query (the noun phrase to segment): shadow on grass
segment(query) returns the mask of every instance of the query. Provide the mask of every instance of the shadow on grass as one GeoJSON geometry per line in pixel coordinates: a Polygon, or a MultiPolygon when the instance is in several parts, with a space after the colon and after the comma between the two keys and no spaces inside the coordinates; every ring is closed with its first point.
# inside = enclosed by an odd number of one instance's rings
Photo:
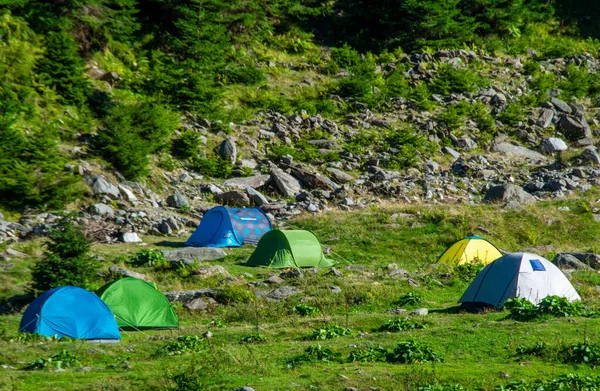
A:
{"type": "Polygon", "coordinates": [[[185,247],[184,244],[184,242],[176,242],[166,241],[162,241],[155,244],[158,246],[168,247],[175,248],[181,248],[185,247]]]}
{"type": "Polygon", "coordinates": [[[3,300],[0,300],[0,315],[18,313],[32,301],[36,298],[31,294],[27,293],[25,294],[21,294],[15,295],[3,300]]]}

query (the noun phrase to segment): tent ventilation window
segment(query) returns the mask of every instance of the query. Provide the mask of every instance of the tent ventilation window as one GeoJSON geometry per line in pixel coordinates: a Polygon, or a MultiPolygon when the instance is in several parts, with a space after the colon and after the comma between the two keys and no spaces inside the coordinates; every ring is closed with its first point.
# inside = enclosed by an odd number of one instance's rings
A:
{"type": "Polygon", "coordinates": [[[529,261],[532,267],[533,271],[546,271],[545,267],[539,259],[533,259],[529,261]]]}

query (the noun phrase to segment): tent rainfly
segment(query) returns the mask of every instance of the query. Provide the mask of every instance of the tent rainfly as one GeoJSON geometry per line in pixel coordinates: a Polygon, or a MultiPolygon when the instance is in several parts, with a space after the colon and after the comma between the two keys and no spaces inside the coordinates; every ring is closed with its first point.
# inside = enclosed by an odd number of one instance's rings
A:
{"type": "Polygon", "coordinates": [[[246,243],[257,244],[261,237],[272,229],[271,223],[266,215],[262,210],[255,208],[226,208],[222,206],[218,206],[207,211],[196,230],[185,243],[186,246],[201,247],[239,247],[246,243]]]}
{"type": "Polygon", "coordinates": [[[526,253],[511,253],[503,256],[485,267],[476,277],[459,300],[464,306],[478,307],[488,305],[500,308],[508,299],[518,297],[524,298],[536,305],[547,296],[557,296],[564,297],[571,301],[579,301],[580,297],[566,277],[555,265],[538,255],[526,253]]]}
{"type": "Polygon", "coordinates": [[[96,293],[106,304],[115,316],[118,326],[123,329],[177,328],[179,324],[177,316],[168,300],[156,287],[153,283],[148,282],[138,279],[129,277],[116,280],[109,283],[100,288],[96,293]]]}
{"type": "Polygon", "coordinates": [[[485,239],[479,236],[469,236],[456,242],[447,249],[440,257],[437,262],[452,265],[458,265],[466,263],[481,263],[486,265],[501,257],[502,255],[500,251],[491,243],[485,239]]]}
{"type": "Polygon", "coordinates": [[[334,263],[324,257],[319,240],[311,232],[302,230],[272,230],[262,237],[253,253],[246,263],[249,266],[259,266],[273,268],[327,267],[331,267],[334,263]]]}
{"type": "Polygon", "coordinates": [[[113,341],[120,341],[120,334],[114,316],[104,302],[93,293],[81,288],[70,286],[65,286],[52,289],[37,297],[27,308],[21,320],[19,332],[35,333],[50,337],[55,336],[60,338],[65,337],[77,339],[113,341]]]}

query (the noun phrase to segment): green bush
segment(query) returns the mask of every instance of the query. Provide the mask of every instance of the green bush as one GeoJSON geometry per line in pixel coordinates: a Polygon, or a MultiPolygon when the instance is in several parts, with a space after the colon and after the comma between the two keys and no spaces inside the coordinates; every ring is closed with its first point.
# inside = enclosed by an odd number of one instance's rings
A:
{"type": "Polygon", "coordinates": [[[149,155],[165,148],[168,140],[173,131],[178,127],[179,119],[177,115],[162,105],[149,101],[125,103],[118,102],[110,110],[99,129],[95,144],[97,151],[128,179],[135,179],[144,177],[148,175],[149,155]]]}
{"type": "Polygon", "coordinates": [[[89,256],[90,244],[81,229],[74,226],[71,217],[64,217],[57,223],[56,227],[50,231],[44,257],[36,262],[32,270],[32,278],[31,289],[35,292],[44,292],[55,287],[66,286],[76,286],[87,288],[96,277],[98,265],[96,260],[89,256]]]}
{"type": "Polygon", "coordinates": [[[229,159],[218,156],[210,157],[204,157],[199,155],[190,159],[190,168],[197,172],[210,177],[226,179],[232,177],[233,171],[233,165],[229,159]]]}
{"type": "Polygon", "coordinates": [[[266,82],[266,78],[264,72],[261,68],[257,68],[252,66],[239,66],[241,67],[236,67],[226,70],[225,73],[226,80],[230,83],[237,83],[247,85],[255,85],[266,82]]]}
{"type": "Polygon", "coordinates": [[[255,296],[253,292],[241,286],[237,285],[225,285],[218,293],[217,301],[224,303],[230,304],[237,303],[247,303],[255,301],[255,296]]]}
{"type": "Polygon", "coordinates": [[[77,355],[67,350],[63,349],[58,353],[51,356],[47,358],[41,358],[31,362],[26,366],[25,370],[39,370],[51,367],[55,368],[57,370],[61,370],[65,368],[69,368],[74,366],[80,364],[77,355]]]}
{"type": "Polygon", "coordinates": [[[584,364],[594,368],[600,365],[600,345],[595,343],[590,343],[588,340],[580,343],[562,348],[559,353],[560,358],[563,363],[576,364],[584,364]]]}
{"type": "Polygon", "coordinates": [[[325,362],[336,362],[340,360],[340,354],[332,351],[331,349],[323,347],[319,344],[315,345],[311,345],[306,348],[304,353],[295,357],[287,362],[288,368],[293,368],[299,365],[304,363],[325,362]]]}
{"type": "Polygon", "coordinates": [[[556,296],[546,296],[537,306],[523,298],[516,298],[507,300],[503,307],[510,311],[510,317],[517,320],[526,321],[547,317],[568,317],[584,315],[584,313],[581,302],[569,302],[567,298],[556,296]]]}
{"type": "Polygon", "coordinates": [[[204,339],[195,335],[184,335],[179,337],[174,341],[168,342],[156,351],[154,355],[158,357],[163,356],[169,356],[182,355],[188,353],[193,353],[201,351],[204,347],[204,339]]]}
{"type": "Polygon", "coordinates": [[[479,262],[468,262],[455,266],[453,271],[456,276],[461,280],[465,282],[469,282],[473,280],[483,269],[486,266],[479,262]]]}
{"type": "Polygon", "coordinates": [[[409,292],[403,295],[397,300],[396,305],[401,306],[413,306],[418,304],[422,302],[422,298],[418,293],[414,292],[409,292]]]}
{"type": "Polygon", "coordinates": [[[540,341],[535,344],[531,346],[525,345],[518,345],[515,350],[515,356],[520,358],[530,356],[534,356],[539,357],[544,356],[548,349],[548,345],[544,341],[540,341]]]}
{"type": "Polygon", "coordinates": [[[412,87],[409,93],[408,100],[419,109],[424,110],[430,110],[436,106],[435,102],[431,99],[432,95],[432,92],[425,83],[421,82],[412,87]]]}
{"type": "Polygon", "coordinates": [[[171,267],[171,262],[166,259],[162,252],[163,251],[150,249],[151,250],[142,250],[138,251],[135,255],[128,260],[128,263],[132,264],[133,266],[152,267],[159,269],[166,269],[171,267]]]}
{"type": "Polygon", "coordinates": [[[174,155],[182,159],[187,159],[192,158],[198,156],[200,149],[202,145],[201,138],[201,134],[190,130],[187,130],[182,132],[180,137],[174,140],[172,149],[174,155]]]}
{"type": "Polygon", "coordinates": [[[562,90],[561,95],[562,98],[568,100],[573,97],[580,98],[590,96],[597,96],[600,92],[600,81],[595,72],[591,73],[587,67],[583,66],[569,65],[567,69],[568,76],[563,81],[559,83],[558,87],[562,90]]]}
{"type": "Polygon", "coordinates": [[[304,317],[313,316],[320,314],[321,312],[319,308],[303,304],[298,304],[293,308],[293,312],[299,315],[304,317]]]}
{"type": "Polygon", "coordinates": [[[351,334],[353,330],[335,325],[327,325],[326,327],[314,329],[307,339],[312,340],[327,340],[332,339],[351,334]]]}
{"type": "Polygon", "coordinates": [[[426,329],[427,325],[420,322],[414,321],[408,318],[404,319],[397,319],[389,320],[377,329],[380,331],[397,332],[404,331],[420,329],[426,329]]]}
{"type": "Polygon", "coordinates": [[[489,80],[483,78],[468,68],[462,69],[457,69],[449,65],[441,65],[430,85],[430,90],[434,93],[444,95],[449,95],[452,93],[476,92],[478,88],[484,88],[489,86],[489,80]]]}
{"type": "Polygon", "coordinates": [[[382,164],[385,168],[394,169],[404,169],[413,167],[426,155],[434,153],[436,149],[436,145],[428,140],[426,137],[419,134],[412,128],[398,129],[386,138],[388,144],[397,151],[391,154],[389,158],[383,161],[382,164]]]}
{"type": "Polygon", "coordinates": [[[396,345],[393,350],[388,353],[386,361],[392,363],[400,363],[404,364],[419,363],[440,362],[444,361],[440,354],[432,350],[425,344],[413,341],[407,341],[405,342],[401,342],[396,345]]]}
{"type": "Polygon", "coordinates": [[[382,347],[379,346],[375,347],[369,347],[365,349],[356,349],[352,351],[349,355],[347,359],[348,362],[385,362],[388,354],[388,350],[382,347]]]}

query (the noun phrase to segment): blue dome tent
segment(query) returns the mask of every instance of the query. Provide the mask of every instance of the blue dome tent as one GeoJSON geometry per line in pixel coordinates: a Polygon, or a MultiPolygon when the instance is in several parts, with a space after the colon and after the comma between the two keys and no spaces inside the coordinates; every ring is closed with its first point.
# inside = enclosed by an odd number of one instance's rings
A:
{"type": "Polygon", "coordinates": [[[93,293],[81,288],[70,286],[65,286],[52,289],[37,297],[27,308],[21,320],[19,332],[35,333],[50,337],[55,336],[91,340],[120,340],[120,335],[114,315],[102,300],[93,293]]]}
{"type": "Polygon", "coordinates": [[[272,229],[272,225],[268,218],[262,210],[255,208],[228,208],[221,206],[217,206],[207,211],[196,230],[185,243],[186,246],[201,247],[237,247],[241,246],[245,243],[256,244],[264,234],[272,229]]]}

